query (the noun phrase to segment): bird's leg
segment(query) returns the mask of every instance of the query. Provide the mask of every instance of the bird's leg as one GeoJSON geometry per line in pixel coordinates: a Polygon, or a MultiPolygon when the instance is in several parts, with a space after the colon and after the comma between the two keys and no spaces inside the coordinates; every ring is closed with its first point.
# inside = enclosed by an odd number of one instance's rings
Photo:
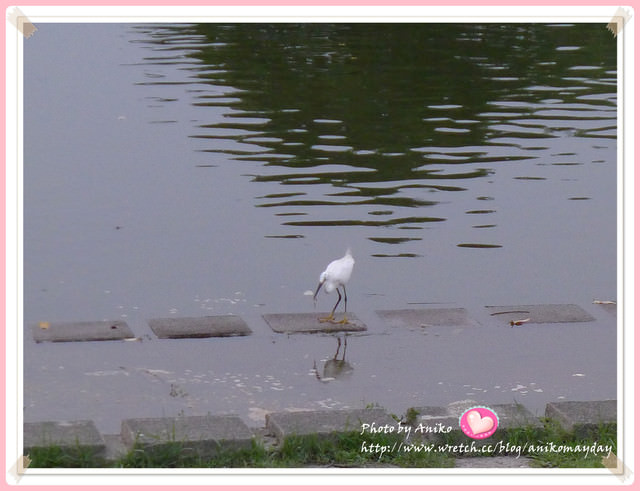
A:
{"type": "Polygon", "coordinates": [[[342,361],[345,361],[347,345],[347,334],[345,331],[344,340],[344,347],[343,352],[342,361]]]}
{"type": "MultiPolygon", "coordinates": [[[[347,298],[346,287],[347,286],[343,285],[344,297],[345,312],[344,317],[341,321],[336,321],[336,323],[345,324],[349,324],[349,321],[347,317],[347,298]]],[[[337,308],[337,303],[336,306],[337,308]]],[[[335,306],[334,309],[335,311],[335,306]]]]}
{"type": "Polygon", "coordinates": [[[342,298],[340,293],[339,288],[335,288],[338,295],[338,300],[330,314],[326,317],[322,317],[318,319],[321,322],[335,322],[334,314],[336,309],[342,298]]]}
{"type": "Polygon", "coordinates": [[[315,360],[314,359],[313,369],[312,369],[315,374],[315,375],[318,380],[322,380],[321,379],[319,372],[318,372],[315,360]]]}

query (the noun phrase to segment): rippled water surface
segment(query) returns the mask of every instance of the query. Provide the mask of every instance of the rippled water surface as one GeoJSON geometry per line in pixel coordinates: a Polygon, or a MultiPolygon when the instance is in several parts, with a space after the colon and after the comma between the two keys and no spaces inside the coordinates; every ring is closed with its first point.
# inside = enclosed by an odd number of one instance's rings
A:
{"type": "MultiPolygon", "coordinates": [[[[435,305],[477,309],[487,305],[550,303],[590,304],[593,299],[616,299],[616,208],[617,82],[615,38],[600,24],[520,24],[42,24],[33,38],[25,41],[24,252],[24,318],[26,327],[43,320],[91,320],[124,318],[138,335],[147,331],[146,318],[237,313],[254,324],[251,353],[259,353],[274,336],[261,322],[262,313],[313,311],[313,303],[307,294],[328,262],[351,247],[357,264],[348,287],[350,310],[374,324],[373,310],[435,305]]],[[[390,354],[377,345],[371,367],[390,354]]],[[[331,308],[334,298],[319,297],[319,310],[331,308]]],[[[379,402],[387,396],[367,396],[367,402],[379,402]]]]}

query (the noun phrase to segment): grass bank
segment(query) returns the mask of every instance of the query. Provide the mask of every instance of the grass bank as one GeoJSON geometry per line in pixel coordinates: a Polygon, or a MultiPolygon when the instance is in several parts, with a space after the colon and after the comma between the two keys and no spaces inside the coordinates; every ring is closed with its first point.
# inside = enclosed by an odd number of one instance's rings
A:
{"type": "Polygon", "coordinates": [[[472,440],[458,432],[453,432],[438,440],[404,440],[396,434],[383,434],[367,435],[366,439],[358,432],[335,433],[330,439],[316,436],[287,437],[282,445],[270,447],[257,440],[253,440],[250,448],[239,450],[222,450],[213,458],[201,458],[180,442],[170,442],[153,451],[135,447],[115,460],[105,460],[80,447],[68,448],[52,446],[33,449],[29,455],[31,468],[259,468],[354,467],[442,468],[453,467],[457,458],[505,455],[531,458],[530,465],[535,467],[564,468],[592,468],[603,467],[602,459],[608,455],[602,450],[609,447],[613,453],[617,453],[616,424],[602,424],[587,435],[580,437],[565,431],[554,421],[543,421],[543,427],[529,426],[508,430],[487,440],[472,440]]]}

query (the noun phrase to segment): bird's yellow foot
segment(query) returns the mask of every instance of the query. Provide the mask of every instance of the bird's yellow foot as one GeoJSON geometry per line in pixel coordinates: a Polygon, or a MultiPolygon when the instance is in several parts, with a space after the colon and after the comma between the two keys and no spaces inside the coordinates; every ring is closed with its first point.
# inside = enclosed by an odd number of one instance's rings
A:
{"type": "Polygon", "coordinates": [[[350,322],[345,314],[345,317],[341,320],[332,320],[333,323],[338,324],[349,324],[350,322]]]}
{"type": "Polygon", "coordinates": [[[318,318],[318,321],[321,322],[335,322],[335,317],[334,319],[333,314],[330,314],[330,315],[326,317],[322,317],[318,318]]]}

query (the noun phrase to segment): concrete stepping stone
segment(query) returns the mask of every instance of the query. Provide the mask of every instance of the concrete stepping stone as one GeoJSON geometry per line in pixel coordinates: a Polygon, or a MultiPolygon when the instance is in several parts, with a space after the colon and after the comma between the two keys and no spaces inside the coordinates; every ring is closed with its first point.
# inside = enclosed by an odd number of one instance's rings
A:
{"type": "Polygon", "coordinates": [[[243,319],[235,315],[221,315],[219,316],[193,317],[177,318],[164,318],[152,319],[148,321],[149,325],[158,338],[167,339],[221,337],[244,336],[251,334],[251,330],[243,319]]]}
{"type": "MultiPolygon", "coordinates": [[[[317,319],[328,315],[328,313],[285,313],[283,314],[265,314],[262,316],[272,330],[278,333],[300,333],[323,332],[327,333],[338,332],[354,332],[367,330],[367,326],[352,313],[347,313],[348,323],[344,324],[328,322],[321,322],[317,319]]],[[[336,319],[341,320],[345,314],[336,314],[336,319]]]]}
{"type": "Polygon", "coordinates": [[[122,321],[91,321],[89,322],[74,322],[68,323],[62,322],[56,323],[42,322],[32,327],[32,331],[33,337],[36,342],[59,342],[92,341],[119,340],[135,337],[126,322],[122,321]]]}
{"type": "Polygon", "coordinates": [[[563,323],[580,322],[589,322],[596,319],[576,305],[570,304],[542,304],[538,305],[486,306],[491,315],[508,323],[522,321],[518,326],[525,326],[529,324],[563,323]]]}
{"type": "Polygon", "coordinates": [[[397,428],[399,424],[384,409],[379,408],[359,409],[309,411],[281,412],[266,414],[266,427],[281,443],[286,437],[316,435],[326,439],[336,433],[356,431],[361,432],[363,424],[375,425],[375,427],[382,427],[387,426],[397,428]]]}
{"type": "Polygon", "coordinates": [[[598,429],[598,425],[605,423],[617,423],[617,400],[605,400],[603,401],[567,401],[547,403],[545,411],[545,416],[551,419],[558,421],[565,431],[575,431],[578,436],[585,436],[591,431],[598,429]]]}
{"type": "Polygon", "coordinates": [[[59,446],[64,452],[86,451],[98,455],[104,453],[106,447],[105,442],[101,435],[98,431],[93,421],[87,420],[85,421],[61,422],[48,422],[24,423],[23,428],[24,454],[28,454],[33,448],[44,448],[52,446],[59,446]]]}
{"type": "Polygon", "coordinates": [[[217,416],[208,415],[204,416],[129,419],[122,421],[121,430],[121,437],[124,444],[130,448],[142,448],[146,451],[161,451],[169,445],[181,444],[185,449],[201,457],[213,457],[221,450],[233,450],[250,448],[254,434],[238,416],[229,415],[217,416]]]}
{"type": "Polygon", "coordinates": [[[392,327],[398,327],[421,328],[437,326],[458,326],[469,327],[477,325],[475,321],[469,317],[465,308],[430,308],[428,309],[412,309],[390,310],[379,310],[375,312],[379,316],[392,327]]]}

